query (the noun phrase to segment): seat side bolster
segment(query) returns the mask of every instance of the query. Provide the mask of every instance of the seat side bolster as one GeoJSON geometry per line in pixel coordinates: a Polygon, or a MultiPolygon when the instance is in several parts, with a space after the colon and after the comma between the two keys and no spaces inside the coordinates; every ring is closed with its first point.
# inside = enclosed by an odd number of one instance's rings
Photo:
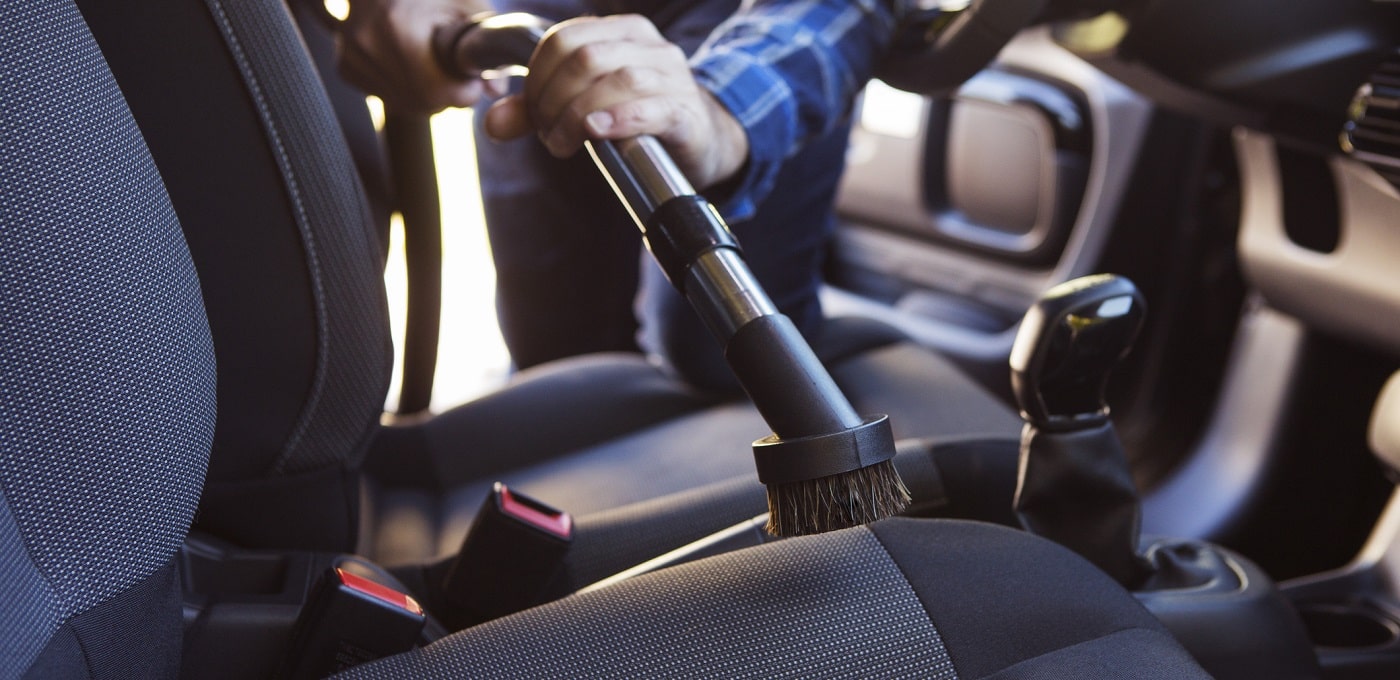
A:
{"type": "MultiPolygon", "coordinates": [[[[989,677],[1005,669],[1126,630],[1142,630],[1152,633],[1154,643],[1146,649],[1123,648],[1124,662],[1145,655],[1173,661],[1185,653],[1163,626],[1122,587],[1082,558],[1056,544],[1013,529],[980,523],[938,520],[891,519],[869,527],[907,579],[942,637],[961,678],[989,677]]],[[[1188,671],[1170,677],[1210,677],[1192,663],[1188,671]]]]}

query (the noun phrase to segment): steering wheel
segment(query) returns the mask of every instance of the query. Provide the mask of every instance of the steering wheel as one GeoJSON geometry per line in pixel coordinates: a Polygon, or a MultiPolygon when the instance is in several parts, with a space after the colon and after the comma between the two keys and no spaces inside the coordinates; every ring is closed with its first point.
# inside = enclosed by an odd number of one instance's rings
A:
{"type": "Polygon", "coordinates": [[[919,94],[932,95],[949,93],[987,66],[1016,34],[1031,24],[1045,20],[1099,14],[1121,4],[1121,0],[897,0],[904,4],[902,19],[887,55],[876,68],[875,76],[894,87],[919,94]]]}

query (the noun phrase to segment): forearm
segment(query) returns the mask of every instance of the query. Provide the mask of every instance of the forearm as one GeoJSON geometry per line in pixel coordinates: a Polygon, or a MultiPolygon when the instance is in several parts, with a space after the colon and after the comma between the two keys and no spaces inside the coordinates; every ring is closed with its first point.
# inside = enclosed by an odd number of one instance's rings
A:
{"type": "Polygon", "coordinates": [[[854,97],[867,81],[888,45],[896,18],[890,2],[882,0],[758,0],[718,28],[690,62],[697,80],[730,112],[748,134],[748,162],[730,182],[720,210],[731,219],[747,219],[771,189],[781,164],[811,141],[834,129],[848,113],[854,97]]]}

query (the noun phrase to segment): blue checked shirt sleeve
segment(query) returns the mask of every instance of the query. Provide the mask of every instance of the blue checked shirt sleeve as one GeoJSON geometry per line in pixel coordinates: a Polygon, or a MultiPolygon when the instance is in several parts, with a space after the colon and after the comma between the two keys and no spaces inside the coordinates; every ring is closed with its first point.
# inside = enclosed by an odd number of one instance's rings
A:
{"type": "Polygon", "coordinates": [[[834,129],[848,113],[854,97],[867,81],[891,39],[896,16],[889,0],[755,0],[719,27],[691,60],[692,70],[701,86],[706,88],[735,116],[748,135],[749,157],[746,165],[732,181],[719,207],[726,218],[735,221],[748,219],[772,188],[783,162],[802,149],[805,144],[834,129]]]}

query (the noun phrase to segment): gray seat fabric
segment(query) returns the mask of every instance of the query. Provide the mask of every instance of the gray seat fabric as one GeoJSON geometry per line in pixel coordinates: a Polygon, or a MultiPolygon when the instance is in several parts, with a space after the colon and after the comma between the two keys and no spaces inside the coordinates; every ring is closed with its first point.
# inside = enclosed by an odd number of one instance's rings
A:
{"type": "MultiPolygon", "coordinates": [[[[173,559],[195,512],[215,431],[215,356],[195,270],[168,199],[125,104],[81,18],[68,0],[0,4],[0,53],[9,67],[0,76],[0,110],[4,111],[0,174],[7,190],[0,199],[0,285],[5,323],[0,328],[0,589],[6,601],[0,623],[0,676],[162,678],[178,673],[182,611],[173,559]]],[[[1014,678],[1077,677],[1197,678],[1205,675],[1147,612],[1099,571],[1061,547],[1006,529],[964,523],[894,520],[866,528],[775,543],[667,570],[470,629],[418,650],[351,670],[351,678],[629,675],[976,677],[1014,678]]]]}
{"type": "Polygon", "coordinates": [[[1137,601],[1081,558],[1056,545],[1010,529],[955,521],[902,519],[824,535],[785,540],[649,574],[468,629],[411,652],[350,669],[339,678],[510,678],[679,677],[848,678],[1133,678],[1139,680],[1184,680],[1209,677],[1137,601]]]}
{"type": "MultiPolygon", "coordinates": [[[[95,0],[79,0],[150,144],[155,162],[166,180],[200,274],[218,350],[221,406],[210,473],[200,512],[200,529],[248,547],[347,550],[356,548],[360,494],[358,468],[368,433],[376,430],[386,384],[381,352],[388,344],[381,297],[364,292],[366,281],[376,287],[380,245],[361,202],[345,145],[282,2],[257,0],[230,5],[161,0],[116,5],[95,0]]],[[[416,467],[428,480],[416,485],[434,504],[442,492],[501,471],[554,463],[629,431],[711,404],[715,400],[690,393],[646,364],[629,359],[595,370],[553,370],[545,380],[517,386],[481,402],[465,418],[442,418],[442,460],[420,466],[413,458],[415,432],[396,439],[392,429],[380,440],[392,443],[373,475],[391,476],[416,467]],[[463,466],[479,472],[469,477],[456,471],[463,466]]]]}
{"type": "Polygon", "coordinates": [[[832,376],[859,411],[889,414],[897,438],[958,437],[1019,438],[1022,423],[1016,412],[963,373],[952,361],[912,342],[900,342],[854,355],[831,366],[832,376]]]}
{"type": "MultiPolygon", "coordinates": [[[[198,528],[248,547],[363,551],[391,562],[422,560],[453,549],[489,483],[501,478],[577,514],[640,502],[752,472],[749,445],[768,431],[752,412],[689,392],[639,359],[608,359],[590,369],[573,362],[413,429],[381,431],[367,465],[385,494],[372,494],[370,512],[360,512],[359,465],[383,399],[388,338],[377,274],[380,248],[342,135],[285,6],[278,0],[253,0],[237,3],[148,0],[123,4],[78,0],[131,106],[169,190],[198,269],[219,358],[221,408],[198,528]],[[377,540],[359,546],[361,517],[377,540]]],[[[900,436],[1017,431],[1014,416],[945,361],[915,346],[872,353],[849,350],[835,371],[861,411],[891,413],[900,436]]]]}
{"type": "Polygon", "coordinates": [[[199,273],[218,355],[220,410],[209,474],[199,513],[200,528],[249,546],[352,550],[358,531],[358,463],[378,424],[392,361],[382,278],[383,246],[371,220],[349,151],[285,5],[276,0],[229,3],[153,0],[125,3],[79,0],[79,5],[125,95],[167,187],[199,273]]]}
{"type": "MultiPolygon", "coordinates": [[[[748,402],[733,400],[713,405],[670,380],[638,356],[604,355],[563,361],[524,373],[515,385],[421,425],[396,431],[392,441],[370,455],[385,488],[374,496],[374,513],[381,518],[370,544],[375,557],[387,564],[405,564],[447,556],[456,550],[493,481],[499,481],[582,518],[581,527],[591,524],[587,516],[742,477],[753,483],[728,486],[732,504],[748,514],[723,513],[709,526],[713,531],[765,510],[765,498],[753,472],[751,444],[770,430],[748,402]],[[472,441],[480,457],[462,455],[462,441],[472,441]]],[[[1005,480],[988,473],[961,483],[979,486],[988,497],[1010,499],[1020,419],[943,357],[905,341],[873,349],[858,347],[829,363],[835,378],[861,413],[887,413],[900,438],[981,438],[1006,444],[983,459],[1005,458],[997,468],[1005,480]]],[[[938,480],[947,474],[934,472],[929,483],[908,479],[917,501],[936,501],[944,496],[938,480]]],[[[674,514],[675,522],[692,522],[685,514],[674,514]]],[[[648,523],[664,519],[653,514],[648,523]]],[[[984,519],[1001,519],[991,512],[984,519]]]]}
{"type": "Polygon", "coordinates": [[[0,3],[0,113],[0,226],[0,542],[0,677],[172,677],[179,665],[180,592],[172,561],[188,529],[198,501],[214,427],[214,355],[195,272],[166,193],[128,109],[81,17],[69,2],[0,3]]]}

